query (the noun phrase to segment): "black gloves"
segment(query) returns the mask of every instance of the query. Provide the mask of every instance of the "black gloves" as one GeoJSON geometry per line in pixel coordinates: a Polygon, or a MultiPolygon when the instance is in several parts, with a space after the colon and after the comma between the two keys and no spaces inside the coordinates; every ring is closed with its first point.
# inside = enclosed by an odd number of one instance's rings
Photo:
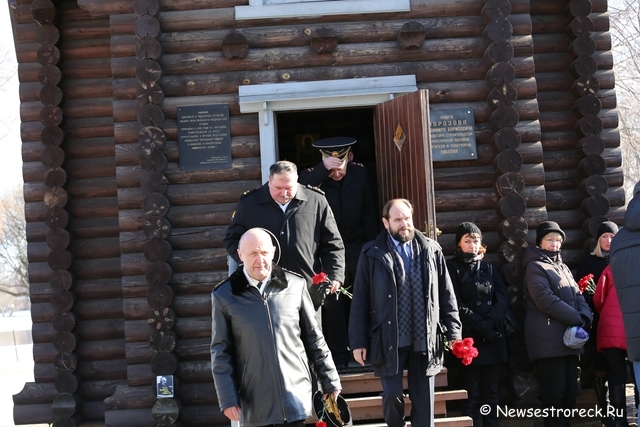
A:
{"type": "Polygon", "coordinates": [[[329,295],[331,288],[331,283],[323,283],[318,285],[312,285],[309,291],[314,307],[316,311],[322,306],[327,295],[329,295]]]}
{"type": "Polygon", "coordinates": [[[495,323],[490,319],[486,319],[477,323],[474,328],[474,331],[484,338],[488,336],[490,332],[492,332],[495,326],[495,323]]]}

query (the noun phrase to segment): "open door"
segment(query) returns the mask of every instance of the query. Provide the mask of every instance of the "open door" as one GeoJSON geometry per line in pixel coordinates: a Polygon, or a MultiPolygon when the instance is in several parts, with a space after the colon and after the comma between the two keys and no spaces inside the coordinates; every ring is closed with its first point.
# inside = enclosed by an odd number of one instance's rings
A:
{"type": "Polygon", "coordinates": [[[378,192],[381,205],[393,198],[405,198],[411,201],[414,207],[414,226],[419,229],[428,237],[436,240],[435,207],[435,200],[433,180],[431,143],[428,125],[430,121],[428,105],[428,91],[423,89],[399,97],[376,106],[374,114],[374,125],[376,145],[376,166],[378,177],[378,192]]]}

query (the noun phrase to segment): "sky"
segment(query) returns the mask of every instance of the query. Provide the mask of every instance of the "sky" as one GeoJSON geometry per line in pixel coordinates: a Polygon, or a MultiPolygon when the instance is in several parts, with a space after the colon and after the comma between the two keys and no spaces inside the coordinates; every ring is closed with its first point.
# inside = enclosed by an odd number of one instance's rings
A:
{"type": "Polygon", "coordinates": [[[13,36],[9,13],[8,1],[0,1],[0,145],[2,149],[0,157],[0,192],[4,192],[13,187],[22,183],[22,166],[19,111],[20,105],[18,92],[19,86],[17,70],[17,63],[13,41],[13,36]]]}

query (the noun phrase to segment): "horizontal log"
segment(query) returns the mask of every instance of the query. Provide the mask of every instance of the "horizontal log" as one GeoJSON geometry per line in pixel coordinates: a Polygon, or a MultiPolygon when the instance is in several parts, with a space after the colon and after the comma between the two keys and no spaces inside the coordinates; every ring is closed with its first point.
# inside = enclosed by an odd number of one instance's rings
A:
{"type": "MultiPolygon", "coordinates": [[[[260,180],[260,158],[248,158],[246,159],[233,159],[231,168],[211,171],[181,171],[178,163],[170,163],[162,171],[171,184],[190,184],[212,182],[239,181],[240,180],[260,180]]],[[[117,180],[118,188],[138,187],[142,176],[146,173],[140,166],[117,166],[117,180]]]]}
{"type": "MultiPolygon", "coordinates": [[[[121,278],[114,278],[110,279],[84,280],[73,280],[73,291],[79,300],[93,300],[116,299],[121,297],[122,293],[121,278]]],[[[49,282],[40,282],[42,283],[32,282],[30,288],[30,296],[32,304],[39,303],[47,303],[52,290],[49,282]]],[[[101,316],[101,312],[96,312],[95,316],[101,316]]]]}
{"type": "MultiPolygon", "coordinates": [[[[547,191],[575,188],[579,187],[585,178],[575,169],[569,170],[549,171],[545,173],[545,187],[547,191]]],[[[619,187],[623,185],[624,174],[622,168],[618,167],[608,168],[604,175],[609,187],[619,187]]]]}
{"type": "MultiPolygon", "coordinates": [[[[80,361],[75,373],[81,376],[85,381],[103,381],[126,380],[126,359],[120,359],[116,360],[80,361]]],[[[53,363],[39,363],[34,366],[34,378],[37,383],[50,383],[54,381],[58,373],[55,369],[53,363]]]]}
{"type": "MultiPolygon", "coordinates": [[[[112,96],[112,79],[102,78],[100,79],[87,79],[65,80],[61,88],[65,98],[66,99],[93,98],[92,97],[100,98],[112,96]]],[[[39,97],[42,86],[39,82],[21,82],[19,86],[19,94],[21,102],[34,102],[39,101],[39,97]]]]}
{"type": "MultiPolygon", "coordinates": [[[[219,226],[217,227],[205,227],[173,228],[167,240],[171,245],[174,250],[201,249],[223,247],[222,240],[226,232],[227,226],[219,226]]],[[[120,249],[122,253],[131,253],[142,252],[144,245],[147,239],[143,232],[135,231],[133,232],[124,232],[120,234],[120,249]]]]}
{"type": "MultiPolygon", "coordinates": [[[[65,121],[64,132],[68,139],[84,138],[89,138],[112,137],[114,133],[113,117],[101,117],[99,118],[76,119],[65,121]]],[[[40,141],[43,125],[38,121],[34,122],[21,122],[21,137],[23,142],[29,142],[40,141]]]]}
{"type": "MultiPolygon", "coordinates": [[[[189,340],[199,338],[206,338],[210,339],[211,335],[211,315],[207,316],[192,317],[177,317],[172,330],[180,340],[189,340]]],[[[144,320],[128,320],[125,322],[126,334],[126,340],[129,342],[143,341],[148,340],[150,335],[153,331],[148,322],[146,316],[144,320]]]]}
{"type": "MultiPolygon", "coordinates": [[[[210,291],[203,294],[183,295],[175,295],[171,308],[176,312],[177,319],[182,317],[207,316],[211,316],[211,302],[210,291]]],[[[127,321],[132,320],[141,320],[146,321],[149,309],[150,308],[145,298],[128,298],[123,300],[124,317],[127,321]]],[[[211,283],[211,290],[215,284],[211,283]]]]}
{"type": "MultiPolygon", "coordinates": [[[[433,104],[443,102],[459,102],[482,101],[486,99],[491,89],[484,81],[478,80],[479,81],[435,82],[418,82],[418,89],[429,89],[429,102],[433,104]]],[[[516,91],[517,99],[529,99],[534,98],[537,91],[534,78],[517,78],[512,84],[516,91]]]]}
{"type": "MultiPolygon", "coordinates": [[[[257,135],[259,131],[257,114],[244,114],[240,115],[230,115],[230,125],[231,137],[240,136],[257,135]]],[[[141,127],[137,121],[131,122],[115,123],[112,128],[115,132],[115,139],[117,144],[125,144],[138,143],[138,137],[141,127]]],[[[163,130],[169,140],[177,141],[177,126],[175,120],[166,119],[164,123],[163,130]]]]}
{"type": "MultiPolygon", "coordinates": [[[[110,258],[117,258],[120,254],[120,243],[117,237],[108,237],[110,238],[81,240],[77,239],[72,241],[67,250],[73,254],[76,260],[81,259],[110,258]]],[[[51,250],[45,242],[29,243],[27,247],[29,262],[45,262],[51,250]]]]}
{"type": "MultiPolygon", "coordinates": [[[[541,139],[545,152],[552,151],[567,150],[576,149],[578,146],[579,139],[576,133],[572,130],[567,130],[563,131],[556,131],[544,132],[541,139]]],[[[609,129],[603,129],[603,132],[599,135],[603,140],[606,148],[615,148],[620,146],[620,134],[618,129],[609,129]]]]}
{"type": "MultiPolygon", "coordinates": [[[[80,219],[74,218],[72,223],[67,228],[75,238],[81,239],[94,238],[99,238],[117,236],[119,231],[118,224],[118,219],[115,215],[114,217],[80,219]]],[[[50,229],[46,226],[44,222],[28,222],[26,226],[26,234],[28,242],[45,241],[47,234],[50,229]]]]}
{"type": "MultiPolygon", "coordinates": [[[[66,79],[81,79],[104,78],[111,76],[111,58],[91,58],[87,59],[69,60],[60,64],[60,68],[62,73],[66,79]]],[[[18,66],[18,75],[20,82],[38,82],[38,74],[42,66],[36,62],[30,62],[28,63],[20,63],[18,66]]]]}
{"type": "MultiPolygon", "coordinates": [[[[226,265],[223,270],[200,272],[185,272],[172,274],[169,284],[175,291],[176,295],[208,294],[212,291],[213,287],[228,277],[226,265]]],[[[137,276],[124,276],[122,279],[122,294],[125,299],[133,298],[144,299],[150,286],[144,275],[137,276]]]]}
{"type": "MultiPolygon", "coordinates": [[[[260,154],[259,149],[259,138],[257,134],[249,136],[235,137],[231,138],[231,153],[234,161],[239,161],[242,159],[259,158],[260,154]]],[[[116,159],[118,167],[125,166],[137,166],[139,163],[139,157],[141,149],[139,143],[133,144],[120,144],[116,146],[116,159]]],[[[179,162],[179,155],[178,144],[176,140],[172,140],[167,142],[164,152],[169,162],[174,163],[179,162]]],[[[192,176],[198,174],[207,174],[206,170],[197,172],[182,172],[182,174],[188,174],[192,176]]],[[[177,175],[170,178],[170,182],[179,182],[180,178],[177,175]]],[[[251,160],[246,161],[251,163],[251,160]]]]}
{"type": "MultiPolygon", "coordinates": [[[[537,52],[564,52],[568,50],[571,42],[563,32],[555,33],[547,33],[545,30],[545,33],[534,33],[532,37],[537,52]]],[[[607,31],[595,31],[591,35],[591,37],[594,41],[596,46],[596,50],[601,51],[611,50],[611,34],[607,31]]],[[[598,19],[602,20],[607,18],[600,15],[598,19]]]]}
{"type": "MultiPolygon", "coordinates": [[[[569,70],[573,60],[568,52],[564,53],[538,53],[534,54],[534,59],[536,66],[536,72],[556,72],[569,70]]],[[[611,70],[613,67],[613,57],[611,51],[596,51],[592,57],[596,60],[598,70],[611,70]]]]}
{"type": "MultiPolygon", "coordinates": [[[[573,150],[545,152],[545,155],[543,163],[546,172],[551,171],[577,169],[579,162],[586,157],[573,148],[573,150]]],[[[601,156],[605,161],[607,167],[617,167],[621,166],[622,160],[622,154],[619,147],[612,148],[605,148],[601,156]]]]}
{"type": "MultiPolygon", "coordinates": [[[[166,218],[171,222],[173,228],[195,227],[206,226],[228,226],[236,201],[232,203],[182,206],[172,206],[166,218]]],[[[132,231],[143,230],[144,214],[140,208],[128,210],[124,209],[120,211],[120,225],[123,231],[132,231]]]]}
{"type": "MultiPolygon", "coordinates": [[[[496,230],[501,220],[496,214],[494,209],[488,210],[471,210],[451,212],[442,212],[436,211],[436,225],[443,233],[442,237],[447,233],[451,233],[455,234],[456,229],[462,222],[469,221],[473,222],[483,230],[496,230]]],[[[541,222],[547,220],[547,212],[545,207],[535,207],[533,208],[528,208],[523,216],[527,221],[530,227],[534,228],[541,222]]]]}
{"type": "MultiPolygon", "coordinates": [[[[105,177],[72,180],[65,188],[72,199],[81,199],[98,198],[115,197],[117,194],[117,188],[115,176],[105,177]]],[[[43,181],[34,180],[30,182],[26,181],[23,188],[24,197],[26,202],[35,202],[42,201],[48,188],[43,181]]]]}
{"type": "MultiPolygon", "coordinates": [[[[438,191],[435,192],[435,203],[437,212],[459,211],[464,210],[466,206],[473,206],[478,209],[491,209],[497,207],[500,196],[496,194],[495,189],[492,187],[483,189],[476,188],[472,190],[464,189],[460,190],[438,191]]],[[[536,186],[529,186],[520,194],[525,200],[528,207],[540,207],[545,206],[545,191],[543,186],[540,185],[536,186]]]]}
{"type": "MultiPolygon", "coordinates": [[[[113,102],[112,98],[99,98],[95,97],[86,99],[67,99],[63,107],[65,119],[75,119],[97,117],[109,117],[113,116],[113,102]]],[[[40,119],[40,113],[43,108],[41,101],[23,102],[20,105],[20,118],[24,121],[35,121],[40,119]]]]}
{"type": "MultiPolygon", "coordinates": [[[[90,259],[76,260],[70,270],[78,280],[83,280],[98,279],[119,277],[120,274],[118,264],[118,258],[107,258],[105,259],[90,259]]],[[[40,263],[30,263],[29,268],[29,276],[31,282],[43,282],[47,281],[52,270],[45,261],[40,263]]]]}
{"type": "MultiPolygon", "coordinates": [[[[538,101],[540,105],[540,110],[545,112],[554,111],[568,111],[572,109],[575,99],[570,91],[558,91],[554,92],[538,92],[538,101]]],[[[608,109],[617,108],[616,92],[612,89],[601,89],[596,93],[597,99],[601,102],[602,108],[608,109]]]]}
{"type": "MultiPolygon", "coordinates": [[[[92,138],[90,139],[78,139],[65,141],[64,149],[65,153],[69,159],[90,158],[105,158],[114,156],[114,142],[113,138],[92,138]]],[[[40,162],[42,153],[45,147],[40,141],[33,141],[22,143],[22,158],[23,162],[40,162]]]]}
{"type": "MultiPolygon", "coordinates": [[[[565,91],[570,90],[576,79],[568,73],[566,71],[550,72],[544,72],[536,73],[536,80],[538,83],[538,90],[542,93],[546,92],[565,91]]],[[[615,87],[615,77],[612,70],[598,70],[595,75],[598,82],[598,85],[601,90],[612,89],[615,87]]]]}
{"type": "MultiPolygon", "coordinates": [[[[124,335],[124,321],[121,319],[106,319],[88,320],[77,321],[73,331],[82,340],[105,340],[122,338],[124,335]]],[[[45,342],[52,341],[56,333],[56,331],[51,323],[47,322],[41,323],[33,323],[32,336],[35,342],[45,342]]]]}
{"type": "MultiPolygon", "coordinates": [[[[540,116],[539,119],[542,127],[549,131],[559,131],[573,129],[578,122],[578,118],[571,111],[557,111],[555,112],[540,112],[540,116]]],[[[603,128],[616,128],[618,125],[618,114],[616,109],[603,109],[597,117],[601,120],[603,128]]]]}
{"type": "MultiPolygon", "coordinates": [[[[78,343],[75,353],[79,359],[86,361],[95,360],[112,360],[125,358],[125,346],[124,339],[119,340],[104,340],[82,341],[78,343]]],[[[34,343],[33,353],[34,363],[53,363],[56,354],[58,353],[52,343],[34,343]]]]}
{"type": "MultiPolygon", "coordinates": [[[[168,262],[175,272],[200,271],[215,269],[226,269],[227,254],[226,249],[212,248],[209,249],[174,250],[171,258],[168,262]]],[[[123,254],[121,258],[122,275],[143,275],[148,262],[140,252],[135,254],[123,254]]]]}
{"type": "MultiPolygon", "coordinates": [[[[246,191],[260,186],[260,180],[248,180],[244,181],[236,181],[173,185],[169,185],[165,194],[171,204],[173,210],[173,206],[195,205],[225,203],[232,203],[237,201],[242,194],[246,191]]],[[[119,190],[119,205],[120,209],[141,209],[145,194],[142,188],[138,187],[134,188],[124,188],[119,190]]]]}
{"type": "MultiPolygon", "coordinates": [[[[77,179],[107,177],[115,176],[115,159],[112,157],[107,157],[103,158],[71,159],[67,161],[64,168],[69,180],[77,179]]],[[[40,162],[23,163],[23,174],[25,182],[39,181],[43,180],[48,168],[40,162]]]]}
{"type": "MultiPolygon", "coordinates": [[[[547,207],[549,211],[580,209],[579,208],[584,198],[576,187],[576,189],[571,189],[552,191],[546,191],[547,207]]],[[[625,200],[624,188],[620,187],[615,188],[610,188],[608,192],[604,195],[609,201],[611,206],[624,206],[625,200]]]]}
{"type": "MultiPolygon", "coordinates": [[[[107,197],[96,199],[72,199],[65,208],[74,219],[79,218],[81,219],[94,217],[117,217],[116,197],[107,197]]],[[[49,208],[42,202],[29,202],[25,204],[25,214],[27,222],[38,221],[43,221],[49,208]]]]}
{"type": "MultiPolygon", "coordinates": [[[[96,300],[86,300],[88,301],[79,300],[75,302],[73,309],[74,313],[79,319],[75,327],[80,328],[80,323],[86,320],[99,319],[105,320],[110,319],[119,319],[123,314],[122,300],[118,298],[114,299],[96,300]]],[[[51,322],[55,311],[49,303],[34,303],[32,306],[32,318],[34,323],[51,322]]],[[[118,330],[112,332],[114,333],[118,330]]]]}

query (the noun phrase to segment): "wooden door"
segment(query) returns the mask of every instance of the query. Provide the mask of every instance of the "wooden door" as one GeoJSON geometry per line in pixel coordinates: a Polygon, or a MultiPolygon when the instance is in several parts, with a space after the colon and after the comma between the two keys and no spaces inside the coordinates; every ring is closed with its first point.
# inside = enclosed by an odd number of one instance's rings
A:
{"type": "Polygon", "coordinates": [[[378,180],[378,192],[381,205],[393,198],[405,198],[411,201],[414,207],[414,226],[431,238],[436,239],[435,202],[433,179],[431,142],[428,125],[430,121],[428,105],[428,91],[423,89],[377,105],[374,112],[374,125],[376,144],[376,165],[378,180]]]}

